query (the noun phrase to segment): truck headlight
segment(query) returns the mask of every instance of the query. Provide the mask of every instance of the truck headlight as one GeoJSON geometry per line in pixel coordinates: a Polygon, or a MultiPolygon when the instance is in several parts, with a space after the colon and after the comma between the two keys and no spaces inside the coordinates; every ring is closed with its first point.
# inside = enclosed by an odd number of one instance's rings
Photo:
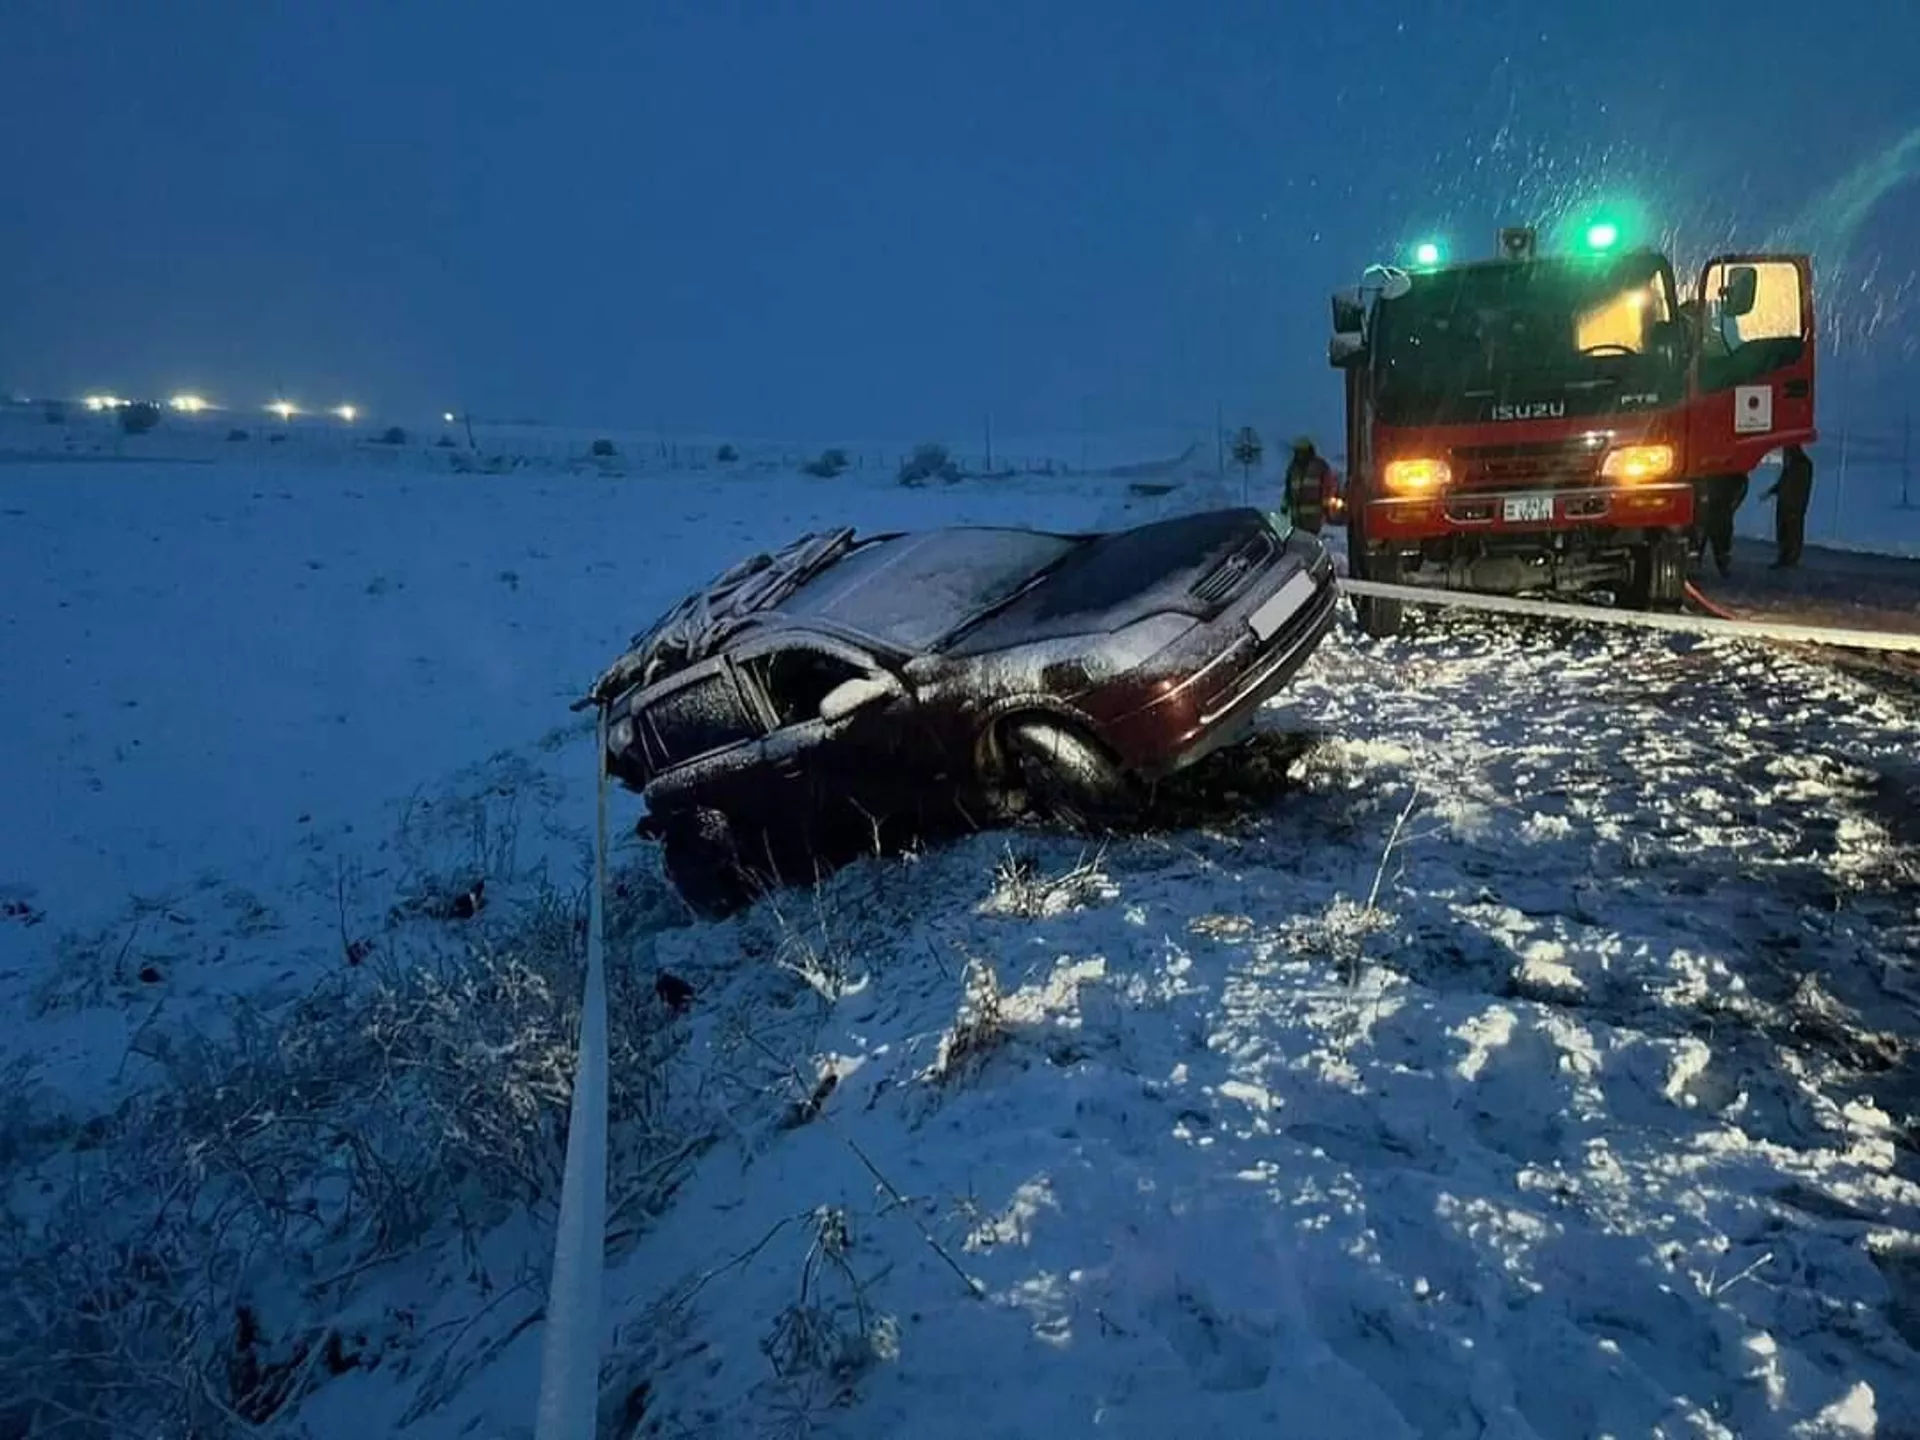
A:
{"type": "Polygon", "coordinates": [[[1402,494],[1417,495],[1428,494],[1445,487],[1452,482],[1451,466],[1444,460],[1426,457],[1393,460],[1384,467],[1382,478],[1385,488],[1402,494]]]}
{"type": "Polygon", "coordinates": [[[1676,468],[1676,454],[1673,446],[1668,444],[1642,444],[1616,447],[1609,452],[1602,463],[1602,477],[1631,483],[1659,480],[1670,476],[1676,468]]]}

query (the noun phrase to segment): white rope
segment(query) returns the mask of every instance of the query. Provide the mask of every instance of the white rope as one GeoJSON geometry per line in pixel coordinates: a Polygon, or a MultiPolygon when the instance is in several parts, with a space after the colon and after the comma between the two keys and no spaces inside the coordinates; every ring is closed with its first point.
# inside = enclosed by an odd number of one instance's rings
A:
{"type": "Polygon", "coordinates": [[[536,1440],[593,1440],[597,1424],[607,1173],[607,1089],[608,1071],[604,941],[606,871],[608,711],[602,705],[597,726],[596,822],[585,975],[564,1173],[546,1311],[536,1440]]]}
{"type": "Polygon", "coordinates": [[[1341,578],[1340,585],[1348,594],[1420,604],[1443,605],[1489,612],[1565,619],[1740,639],[1754,639],[1878,651],[1920,653],[1920,634],[1862,630],[1790,624],[1763,620],[1728,620],[1684,614],[1638,611],[1570,604],[1341,578]]]}

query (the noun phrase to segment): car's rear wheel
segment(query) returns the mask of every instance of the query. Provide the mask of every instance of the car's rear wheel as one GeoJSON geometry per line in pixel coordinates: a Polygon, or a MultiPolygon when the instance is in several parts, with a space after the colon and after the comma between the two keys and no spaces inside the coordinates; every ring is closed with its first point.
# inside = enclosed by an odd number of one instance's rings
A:
{"type": "Polygon", "coordinates": [[[1033,808],[1053,820],[1077,829],[1102,829],[1139,806],[1138,789],[1106,749],[1071,723],[1052,717],[1018,717],[1004,727],[1004,747],[1017,780],[1033,808]]]}
{"type": "Polygon", "coordinates": [[[658,824],[663,850],[663,868],[669,882],[697,915],[709,919],[724,919],[749,905],[756,894],[753,880],[742,865],[728,822],[718,812],[704,811],[658,824]]]}

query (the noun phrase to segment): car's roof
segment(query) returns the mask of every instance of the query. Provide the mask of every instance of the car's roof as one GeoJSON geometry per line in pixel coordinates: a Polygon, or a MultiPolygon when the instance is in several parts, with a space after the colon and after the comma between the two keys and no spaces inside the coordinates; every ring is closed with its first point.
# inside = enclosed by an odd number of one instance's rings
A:
{"type": "Polygon", "coordinates": [[[1011,527],[964,526],[884,536],[855,548],[780,601],[774,609],[782,617],[802,626],[812,624],[867,636],[905,651],[923,651],[990,604],[1004,598],[1011,586],[1062,556],[1074,543],[1071,537],[1011,527]]]}
{"type": "Polygon", "coordinates": [[[1065,555],[1080,538],[1012,527],[960,526],[927,531],[885,533],[857,541],[851,528],[802,536],[778,552],[749,558],[683,600],[615,660],[589,691],[588,701],[609,699],[631,686],[666,686],[700,663],[749,640],[786,631],[811,632],[910,654],[923,651],[1017,591],[1032,575],[1065,555]]]}

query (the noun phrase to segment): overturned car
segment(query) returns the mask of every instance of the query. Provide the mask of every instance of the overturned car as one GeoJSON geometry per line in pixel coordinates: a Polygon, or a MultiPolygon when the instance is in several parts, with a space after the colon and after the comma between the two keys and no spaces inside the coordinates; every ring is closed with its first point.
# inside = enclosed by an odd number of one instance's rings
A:
{"type": "Polygon", "coordinates": [[[578,703],[607,706],[607,769],[648,803],[641,831],[662,840],[667,875],[697,912],[724,915],[767,886],[816,878],[823,867],[915,834],[1036,811],[1068,824],[1097,824],[1135,806],[1153,783],[1252,733],[1257,709],[1306,661],[1334,620],[1334,567],[1320,542],[1253,508],[1196,513],[1113,533],[1059,534],[1008,528],[962,527],[858,537],[850,527],[811,535],[742,563],[686,599],[633,642],[578,703]]]}

